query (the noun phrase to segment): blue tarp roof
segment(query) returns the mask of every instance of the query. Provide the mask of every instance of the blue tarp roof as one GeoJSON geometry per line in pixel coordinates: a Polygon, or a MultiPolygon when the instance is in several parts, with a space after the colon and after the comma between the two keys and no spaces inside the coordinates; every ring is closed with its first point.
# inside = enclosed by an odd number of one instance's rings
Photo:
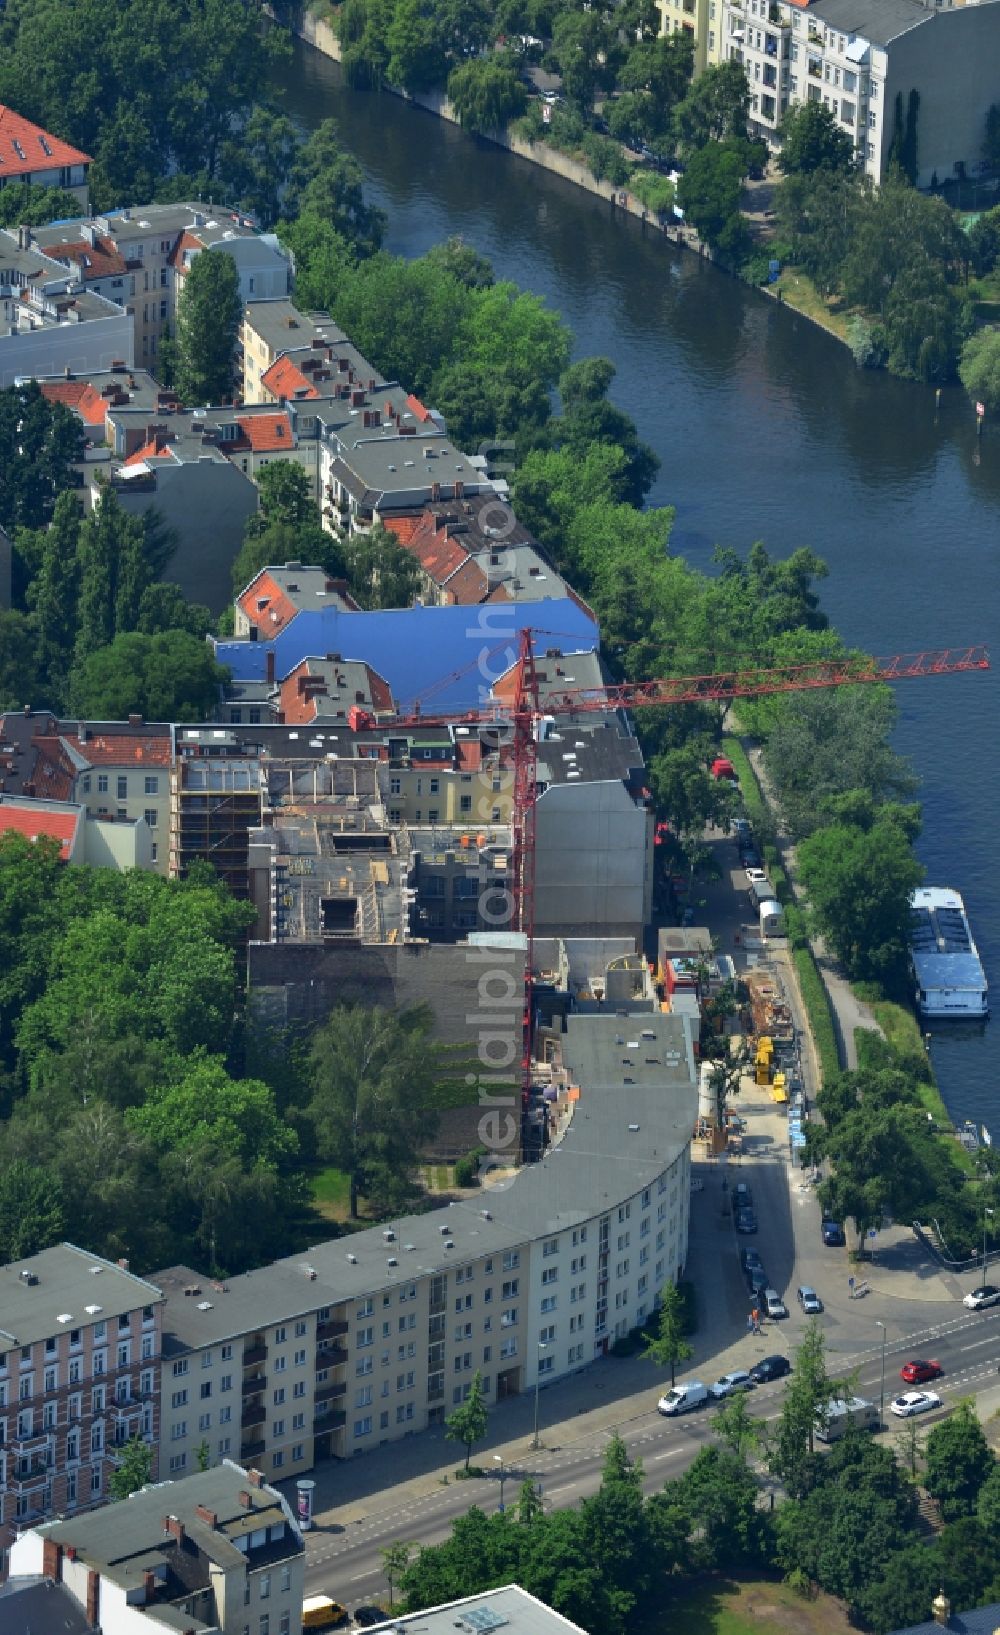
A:
{"type": "Polygon", "coordinates": [[[428,709],[471,709],[481,705],[492,683],[516,660],[519,634],[523,628],[534,628],[536,653],[553,647],[564,653],[599,648],[598,626],[568,597],[527,604],[497,604],[480,607],[418,607],[380,612],[345,612],[333,607],[299,613],[273,641],[221,640],[214,642],[217,661],[230,669],[235,681],[246,682],[266,679],[266,654],[274,649],[276,682],[282,680],[305,658],[331,653],[366,662],[388,682],[400,710],[434,688],[428,709]],[[465,672],[441,687],[442,679],[460,671],[465,672]]]}

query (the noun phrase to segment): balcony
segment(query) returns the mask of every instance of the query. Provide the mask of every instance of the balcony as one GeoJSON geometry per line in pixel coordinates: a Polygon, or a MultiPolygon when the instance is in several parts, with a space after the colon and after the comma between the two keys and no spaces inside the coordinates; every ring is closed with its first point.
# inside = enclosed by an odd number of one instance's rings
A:
{"type": "Polygon", "coordinates": [[[244,1377],[241,1388],[243,1397],[256,1394],[266,1389],[267,1379],[265,1374],[259,1373],[249,1377],[244,1377]]]}
{"type": "Polygon", "coordinates": [[[338,1338],[346,1335],[349,1329],[348,1321],[330,1319],[317,1324],[316,1335],[317,1341],[332,1338],[338,1338]]]}
{"type": "Polygon", "coordinates": [[[343,1428],[346,1423],[346,1410],[336,1410],[327,1414],[315,1414],[313,1430],[318,1433],[343,1428]]]}
{"type": "Polygon", "coordinates": [[[347,1390],[346,1382],[332,1382],[323,1385],[316,1390],[315,1395],[316,1404],[333,1401],[343,1396],[347,1390]]]}
{"type": "Polygon", "coordinates": [[[29,1471],[21,1473],[13,1473],[8,1478],[8,1490],[18,1494],[24,1494],[36,1491],[48,1482],[51,1474],[52,1467],[44,1464],[34,1463],[29,1471]]]}
{"type": "Polygon", "coordinates": [[[263,1438],[245,1439],[241,1445],[241,1460],[250,1460],[257,1457],[265,1451],[266,1444],[263,1438]]]}
{"type": "Polygon", "coordinates": [[[243,1409],[241,1416],[241,1426],[247,1428],[265,1423],[266,1409],[262,1399],[258,1403],[249,1405],[243,1409]]]}
{"type": "Polygon", "coordinates": [[[30,1450],[46,1446],[54,1434],[54,1429],[42,1429],[28,1436],[15,1435],[10,1438],[8,1446],[15,1455],[19,1453],[27,1454],[30,1450]]]}
{"type": "Polygon", "coordinates": [[[348,1353],[343,1347],[333,1346],[317,1352],[316,1369],[341,1366],[348,1361],[348,1353]]]}
{"type": "Polygon", "coordinates": [[[267,1355],[267,1345],[261,1342],[244,1349],[243,1363],[244,1368],[252,1366],[263,1361],[267,1355]]]}
{"type": "Polygon", "coordinates": [[[445,1312],[447,1308],[447,1301],[445,1296],[438,1299],[431,1299],[429,1306],[429,1316],[434,1316],[445,1312]]]}

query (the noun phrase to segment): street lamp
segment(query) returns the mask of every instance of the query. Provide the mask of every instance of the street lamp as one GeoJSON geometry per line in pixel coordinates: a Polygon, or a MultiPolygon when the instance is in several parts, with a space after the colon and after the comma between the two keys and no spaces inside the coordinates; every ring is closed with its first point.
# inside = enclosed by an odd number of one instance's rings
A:
{"type": "Polygon", "coordinates": [[[877,1325],[882,1331],[881,1354],[880,1401],[880,1425],[883,1421],[884,1417],[885,1377],[885,1363],[887,1334],[886,1325],[881,1320],[875,1320],[877,1325]]]}
{"type": "Polygon", "coordinates": [[[535,1452],[540,1448],[539,1436],[539,1395],[540,1373],[540,1353],[547,1351],[547,1343],[538,1341],[537,1345],[539,1357],[536,1361],[536,1372],[534,1402],[534,1432],[531,1446],[535,1452]]]}
{"type": "Polygon", "coordinates": [[[986,1283],[987,1271],[987,1217],[993,1218],[994,1210],[984,1207],[983,1236],[983,1282],[986,1283]]]}
{"type": "Polygon", "coordinates": [[[499,1512],[501,1515],[505,1513],[504,1494],[504,1487],[507,1473],[502,1456],[496,1455],[493,1461],[499,1465],[500,1497],[499,1512]]]}

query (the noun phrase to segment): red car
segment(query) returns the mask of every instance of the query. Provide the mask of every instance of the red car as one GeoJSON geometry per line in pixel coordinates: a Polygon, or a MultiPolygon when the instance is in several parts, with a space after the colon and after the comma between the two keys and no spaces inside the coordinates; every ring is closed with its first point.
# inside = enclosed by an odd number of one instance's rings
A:
{"type": "Polygon", "coordinates": [[[942,1375],[943,1369],[937,1361],[915,1360],[906,1363],[900,1371],[901,1377],[906,1384],[920,1384],[931,1381],[942,1375]]]}

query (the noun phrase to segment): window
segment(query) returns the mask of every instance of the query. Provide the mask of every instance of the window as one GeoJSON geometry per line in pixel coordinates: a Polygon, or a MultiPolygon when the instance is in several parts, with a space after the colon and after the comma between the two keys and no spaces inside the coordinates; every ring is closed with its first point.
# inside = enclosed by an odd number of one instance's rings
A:
{"type": "Polygon", "coordinates": [[[231,1406],[225,1406],[219,1409],[219,1424],[231,1423],[232,1411],[231,1406]]]}
{"type": "Polygon", "coordinates": [[[299,1367],[304,1366],[306,1362],[306,1353],[305,1349],[300,1349],[295,1352],[294,1357],[294,1366],[299,1367]]]}
{"type": "Polygon", "coordinates": [[[232,1374],[226,1374],[221,1376],[219,1382],[220,1392],[229,1392],[232,1388],[232,1374]]]}
{"type": "Polygon", "coordinates": [[[109,778],[107,774],[98,774],[97,787],[99,794],[107,794],[109,789],[109,778]]]}
{"type": "Polygon", "coordinates": [[[117,800],[123,800],[127,798],[128,788],[126,775],[118,775],[116,782],[117,800]]]}
{"type": "Polygon", "coordinates": [[[281,1344],[285,1343],[286,1337],[286,1326],[280,1326],[275,1330],[274,1343],[277,1344],[281,1344]]]}
{"type": "Polygon", "coordinates": [[[270,1580],[270,1574],[265,1573],[261,1575],[259,1587],[259,1595],[260,1599],[265,1599],[269,1598],[271,1585],[270,1580]]]}
{"type": "Polygon", "coordinates": [[[503,1258],[503,1271],[512,1270],[519,1267],[519,1251],[515,1250],[505,1252],[503,1258]]]}
{"type": "Polygon", "coordinates": [[[273,1405],[278,1406],[283,1404],[285,1400],[285,1389],[282,1387],[274,1389],[273,1396],[273,1405]]]}
{"type": "Polygon", "coordinates": [[[362,1376],[373,1372],[373,1359],[370,1355],[358,1359],[356,1366],[356,1376],[362,1376]]]}
{"type": "Polygon", "coordinates": [[[305,1336],[307,1332],[307,1323],[301,1320],[296,1322],[295,1327],[295,1336],[298,1338],[305,1336]]]}
{"type": "Polygon", "coordinates": [[[285,1431],[285,1420],[282,1418],[273,1421],[272,1428],[272,1434],[275,1438],[283,1436],[285,1431]]]}
{"type": "Polygon", "coordinates": [[[144,809],[144,820],[149,828],[156,828],[158,820],[158,815],[155,809],[144,809]]]}
{"type": "Polygon", "coordinates": [[[185,1406],[188,1401],[188,1391],[184,1389],[172,1392],[171,1404],[172,1408],[176,1409],[185,1406]]]}
{"type": "Polygon", "coordinates": [[[46,1393],[51,1392],[57,1389],[57,1378],[58,1372],[55,1367],[47,1367],[44,1371],[44,1389],[46,1393]]]}
{"type": "Polygon", "coordinates": [[[373,1388],[370,1384],[357,1389],[355,1397],[355,1407],[358,1408],[371,1405],[373,1388]]]}
{"type": "Polygon", "coordinates": [[[554,1358],[551,1356],[540,1357],[538,1363],[538,1374],[541,1376],[552,1372],[554,1368],[554,1358]]]}
{"type": "Polygon", "coordinates": [[[540,1312],[547,1313],[555,1310],[557,1306],[557,1296],[548,1296],[543,1298],[540,1304],[540,1312]]]}
{"type": "MultiPolygon", "coordinates": [[[[281,1577],[280,1588],[282,1593],[286,1593],[290,1590],[291,1584],[291,1569],[286,1566],[281,1569],[281,1577]]],[[[293,1458],[295,1456],[293,1451],[293,1458]]]]}
{"type": "Polygon", "coordinates": [[[372,1420],[371,1416],[367,1416],[354,1422],[354,1434],[357,1439],[371,1434],[372,1430],[372,1420]]]}
{"type": "Polygon", "coordinates": [[[302,1398],[305,1394],[305,1382],[300,1380],[295,1382],[293,1388],[293,1398],[302,1398]]]}
{"type": "Polygon", "coordinates": [[[519,1279],[514,1279],[503,1283],[502,1288],[502,1299],[508,1299],[513,1298],[517,1296],[519,1291],[519,1279]]]}
{"type": "Polygon", "coordinates": [[[221,1351],[221,1357],[223,1361],[231,1360],[233,1355],[233,1347],[231,1343],[222,1346],[221,1351]]]}
{"type": "Polygon", "coordinates": [[[543,1269],[541,1282],[544,1285],[555,1283],[558,1279],[558,1267],[551,1267],[543,1269]]]}
{"type": "Polygon", "coordinates": [[[182,1440],[186,1438],[187,1434],[187,1424],[186,1420],[176,1421],[172,1428],[171,1435],[171,1440],[182,1440]]]}
{"type": "Polygon", "coordinates": [[[154,775],[146,775],[144,779],[144,792],[147,796],[158,794],[158,776],[154,775]]]}
{"type": "Polygon", "coordinates": [[[211,1426],[211,1413],[204,1413],[199,1416],[198,1429],[202,1432],[207,1431],[211,1426]]]}
{"type": "MultiPolygon", "coordinates": [[[[268,1612],[260,1615],[258,1630],[258,1635],[270,1635],[270,1620],[268,1612]]],[[[279,1463],[279,1457],[277,1454],[274,1459],[275,1466],[279,1463]]]]}
{"type": "Polygon", "coordinates": [[[92,1394],[92,1413],[96,1414],[103,1413],[105,1408],[105,1386],[98,1386],[93,1389],[92,1394]]]}
{"type": "Polygon", "coordinates": [[[173,1363],[172,1368],[172,1373],[174,1377],[179,1377],[188,1373],[189,1364],[188,1359],[181,1359],[173,1363]]]}
{"type": "Polygon", "coordinates": [[[359,1349],[373,1345],[373,1328],[369,1326],[358,1330],[356,1339],[356,1343],[359,1349]]]}
{"type": "Polygon", "coordinates": [[[200,1389],[200,1396],[202,1400],[206,1400],[212,1397],[212,1381],[202,1382],[200,1389]]]}
{"type": "Polygon", "coordinates": [[[292,1430],[303,1430],[305,1427],[305,1415],[301,1411],[292,1416],[292,1430]]]}

